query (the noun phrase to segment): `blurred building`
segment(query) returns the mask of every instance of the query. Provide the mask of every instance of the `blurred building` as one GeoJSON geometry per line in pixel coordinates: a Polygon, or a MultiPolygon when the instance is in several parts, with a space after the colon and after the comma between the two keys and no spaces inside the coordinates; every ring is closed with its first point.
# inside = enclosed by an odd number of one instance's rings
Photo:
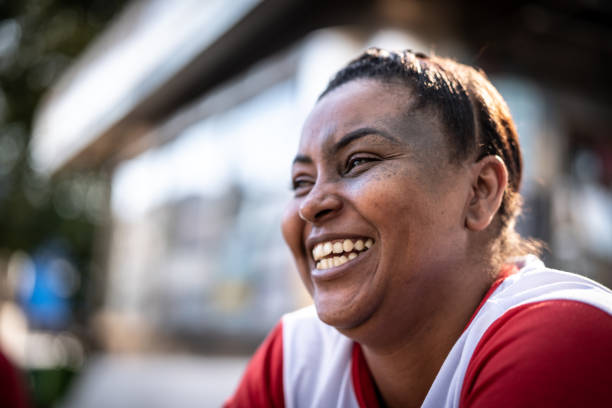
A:
{"type": "Polygon", "coordinates": [[[101,264],[106,265],[90,295],[100,300],[91,311],[91,327],[108,350],[144,350],[168,345],[230,351],[252,349],[283,313],[308,302],[280,235],[280,220],[289,192],[289,166],[297,146],[301,123],[333,72],[368,46],[412,49],[449,56],[484,69],[510,105],[525,151],[525,215],[520,224],[521,232],[545,240],[551,250],[545,257],[552,266],[575,271],[612,286],[612,172],[611,103],[612,35],[610,6],[598,1],[568,2],[497,2],[495,8],[482,1],[471,2],[378,0],[374,1],[237,0],[181,1],[133,1],[54,88],[40,107],[35,125],[31,152],[34,165],[43,174],[104,169],[112,174],[106,200],[111,222],[100,228],[101,264]]]}
{"type": "Polygon", "coordinates": [[[112,216],[105,259],[105,293],[99,311],[105,334],[122,325],[120,319],[134,320],[156,332],[186,336],[196,339],[241,334],[247,343],[259,338],[283,313],[305,302],[288,254],[281,241],[278,226],[287,190],[289,162],[294,152],[303,119],[333,71],[369,45],[415,49],[446,55],[483,67],[506,98],[515,117],[525,150],[526,176],[524,188],[527,204],[521,230],[549,243],[548,262],[611,283],[609,268],[612,258],[612,172],[607,93],[611,81],[605,73],[610,63],[610,27],[603,24],[611,11],[597,2],[570,4],[501,2],[505,16],[472,3],[375,1],[346,2],[267,1],[207,1],[134,1],[58,84],[39,110],[31,153],[36,167],[44,173],[105,168],[112,172],[110,205],[112,216]]]}

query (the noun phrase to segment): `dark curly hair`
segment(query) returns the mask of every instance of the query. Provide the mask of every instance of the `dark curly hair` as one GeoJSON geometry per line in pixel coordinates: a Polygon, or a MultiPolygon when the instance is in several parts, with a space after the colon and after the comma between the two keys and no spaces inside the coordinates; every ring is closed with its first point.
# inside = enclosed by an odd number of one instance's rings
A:
{"type": "Polygon", "coordinates": [[[388,83],[401,82],[413,90],[417,100],[416,109],[430,107],[440,114],[442,123],[447,132],[452,161],[460,163],[475,155],[477,161],[488,155],[497,155],[502,159],[508,169],[508,182],[498,214],[497,238],[494,251],[501,262],[509,257],[528,253],[539,252],[539,245],[536,241],[522,239],[515,231],[516,218],[520,214],[522,201],[519,191],[522,175],[522,157],[516,129],[509,110],[504,100],[483,72],[449,59],[406,50],[399,52],[389,51],[377,48],[370,48],[337,72],[318,99],[345,83],[358,79],[373,79],[388,83]]]}

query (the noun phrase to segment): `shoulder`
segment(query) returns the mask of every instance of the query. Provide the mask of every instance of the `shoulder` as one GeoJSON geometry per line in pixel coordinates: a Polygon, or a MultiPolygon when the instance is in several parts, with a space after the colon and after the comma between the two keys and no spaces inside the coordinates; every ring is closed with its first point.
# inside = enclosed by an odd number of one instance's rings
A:
{"type": "Polygon", "coordinates": [[[541,265],[510,279],[505,288],[501,287],[498,294],[491,297],[492,308],[501,304],[506,310],[490,323],[480,338],[474,350],[466,371],[461,393],[461,406],[473,407],[500,406],[600,406],[612,403],[608,385],[612,382],[612,347],[612,295],[608,289],[583,277],[545,268],[541,265]],[[512,307],[507,308],[509,300],[513,298],[512,307]]]}
{"type": "Polygon", "coordinates": [[[290,406],[355,406],[351,375],[351,357],[353,346],[353,342],[341,334],[334,328],[324,323],[319,319],[313,306],[283,317],[284,378],[285,386],[285,394],[291,401],[290,406]]]}
{"type": "Polygon", "coordinates": [[[259,347],[251,359],[245,371],[236,391],[232,397],[225,402],[224,408],[245,407],[284,407],[283,382],[283,350],[282,346],[283,336],[282,322],[279,322],[259,347]]]}
{"type": "Polygon", "coordinates": [[[343,378],[342,371],[348,370],[352,343],[333,328],[325,324],[318,319],[315,309],[311,306],[285,315],[259,347],[249,363],[234,395],[226,402],[225,407],[275,407],[294,406],[293,400],[302,402],[308,400],[326,400],[320,398],[329,398],[328,393],[337,393],[341,387],[337,383],[343,378]]]}

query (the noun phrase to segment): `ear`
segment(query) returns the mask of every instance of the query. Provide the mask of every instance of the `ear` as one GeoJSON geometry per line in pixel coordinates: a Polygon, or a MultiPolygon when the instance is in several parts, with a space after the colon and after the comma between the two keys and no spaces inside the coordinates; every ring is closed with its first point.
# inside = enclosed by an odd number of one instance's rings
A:
{"type": "Polygon", "coordinates": [[[472,171],[472,188],[466,214],[465,226],[469,229],[475,231],[481,231],[488,227],[496,214],[501,204],[508,181],[508,173],[505,165],[500,156],[485,156],[484,158],[473,164],[472,171]]]}

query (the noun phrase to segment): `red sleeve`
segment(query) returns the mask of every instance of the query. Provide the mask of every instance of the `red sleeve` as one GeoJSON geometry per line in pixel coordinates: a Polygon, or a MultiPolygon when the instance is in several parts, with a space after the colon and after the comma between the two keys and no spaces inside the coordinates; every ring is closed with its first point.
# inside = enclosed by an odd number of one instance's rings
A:
{"type": "Polygon", "coordinates": [[[0,353],[0,405],[13,408],[28,408],[28,403],[23,384],[19,375],[15,369],[2,353],[0,353]]]}
{"type": "Polygon", "coordinates": [[[280,321],[260,346],[249,363],[238,387],[234,395],[224,404],[224,408],[241,408],[245,407],[254,408],[271,408],[273,407],[284,408],[283,377],[282,322],[280,321]]]}
{"type": "Polygon", "coordinates": [[[484,334],[476,348],[466,372],[459,407],[465,407],[612,407],[612,316],[599,309],[584,303],[566,300],[551,300],[524,305],[510,310],[492,324],[484,334]]]}

